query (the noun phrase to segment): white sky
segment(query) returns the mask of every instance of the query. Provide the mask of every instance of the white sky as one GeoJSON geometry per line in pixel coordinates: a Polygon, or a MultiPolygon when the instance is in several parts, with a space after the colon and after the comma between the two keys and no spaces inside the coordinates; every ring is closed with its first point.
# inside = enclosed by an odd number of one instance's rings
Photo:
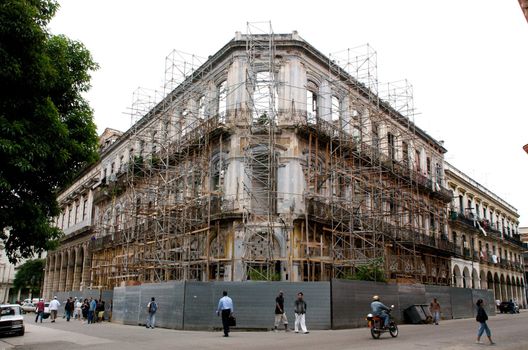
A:
{"type": "Polygon", "coordinates": [[[378,79],[386,82],[406,78],[414,85],[414,103],[420,114],[415,118],[417,125],[439,140],[444,140],[448,152],[444,158],[507,201],[519,210],[521,226],[528,226],[528,155],[521,149],[528,141],[527,94],[528,74],[528,26],[517,0],[374,1],[370,0],[327,1],[243,1],[154,1],[60,0],[61,8],[49,27],[54,34],[64,34],[85,44],[101,67],[93,76],[91,91],[86,95],[94,109],[99,133],[108,127],[125,131],[131,124],[126,113],[132,102],[132,92],[138,87],[159,89],[163,82],[165,57],[174,49],[206,57],[213,54],[235,36],[235,31],[246,32],[246,22],[271,21],[275,33],[289,33],[295,29],[308,42],[325,54],[368,43],[378,52],[378,79]]]}

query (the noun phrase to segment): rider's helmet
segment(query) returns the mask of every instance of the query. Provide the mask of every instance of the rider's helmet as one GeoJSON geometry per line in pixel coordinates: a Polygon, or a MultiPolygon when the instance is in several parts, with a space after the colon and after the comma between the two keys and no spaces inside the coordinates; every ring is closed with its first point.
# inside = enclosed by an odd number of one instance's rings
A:
{"type": "Polygon", "coordinates": [[[375,295],[372,297],[373,301],[379,301],[380,297],[377,295],[375,295]]]}

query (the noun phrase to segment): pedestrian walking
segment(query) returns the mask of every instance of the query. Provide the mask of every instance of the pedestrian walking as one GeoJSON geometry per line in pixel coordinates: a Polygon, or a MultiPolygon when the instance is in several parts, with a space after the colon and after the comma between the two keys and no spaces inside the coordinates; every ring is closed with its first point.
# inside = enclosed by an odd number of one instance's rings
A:
{"type": "Polygon", "coordinates": [[[294,310],[295,314],[295,328],[294,326],[295,333],[298,333],[300,328],[304,334],[308,334],[309,333],[306,326],[305,321],[305,316],[307,308],[307,305],[303,298],[303,294],[304,293],[300,292],[297,295],[297,299],[295,302],[295,306],[294,310]]]}
{"type": "Polygon", "coordinates": [[[223,291],[223,296],[220,298],[216,312],[217,316],[221,315],[222,323],[223,327],[224,337],[228,337],[230,332],[229,323],[229,319],[233,314],[234,311],[232,299],[228,296],[227,291],[223,291]]]}
{"type": "Polygon", "coordinates": [[[53,300],[50,301],[49,306],[51,321],[53,323],[55,322],[57,317],[58,309],[60,306],[61,305],[56,296],[54,296],[53,300]]]}
{"type": "Polygon", "coordinates": [[[71,317],[72,317],[74,309],[74,303],[71,297],[69,297],[66,302],[65,305],[65,311],[66,319],[69,323],[71,317]]]}
{"type": "Polygon", "coordinates": [[[36,306],[36,315],[35,322],[37,322],[40,317],[40,322],[42,323],[43,316],[45,308],[45,304],[43,300],[44,299],[39,299],[39,301],[36,306]]]}
{"type": "Polygon", "coordinates": [[[279,291],[279,293],[275,300],[275,313],[274,332],[278,331],[278,327],[281,321],[284,325],[285,330],[287,333],[288,329],[288,322],[286,314],[284,310],[284,300],[283,291],[279,291]]]}
{"type": "Polygon", "coordinates": [[[87,321],[88,317],[89,304],[88,299],[85,298],[81,306],[81,310],[83,321],[83,323],[87,321]]]}
{"type": "Polygon", "coordinates": [[[90,298],[88,312],[88,324],[93,324],[95,321],[95,312],[97,305],[96,299],[90,298]]]}
{"type": "Polygon", "coordinates": [[[75,298],[74,303],[75,308],[74,311],[74,319],[76,319],[80,321],[82,318],[82,307],[83,303],[82,303],[81,299],[79,299],[75,298]]]}
{"type": "Polygon", "coordinates": [[[439,324],[441,308],[439,302],[438,304],[437,298],[434,298],[432,302],[430,304],[430,310],[432,314],[434,324],[437,325],[439,324]]]}
{"type": "Polygon", "coordinates": [[[494,345],[495,344],[492,340],[491,336],[491,332],[487,324],[488,317],[486,312],[484,308],[483,307],[483,301],[482,299],[478,299],[476,304],[477,308],[477,312],[476,321],[479,322],[479,328],[477,334],[477,339],[476,343],[481,344],[481,337],[485,331],[488,338],[490,345],[494,345]]]}
{"type": "Polygon", "coordinates": [[[99,299],[99,300],[97,303],[96,309],[97,317],[97,322],[102,322],[104,319],[105,306],[105,302],[103,300],[99,299]]]}
{"type": "Polygon", "coordinates": [[[148,314],[146,324],[146,328],[149,328],[154,329],[155,325],[155,315],[157,311],[158,307],[154,297],[152,297],[150,302],[147,304],[147,308],[148,314]]]}

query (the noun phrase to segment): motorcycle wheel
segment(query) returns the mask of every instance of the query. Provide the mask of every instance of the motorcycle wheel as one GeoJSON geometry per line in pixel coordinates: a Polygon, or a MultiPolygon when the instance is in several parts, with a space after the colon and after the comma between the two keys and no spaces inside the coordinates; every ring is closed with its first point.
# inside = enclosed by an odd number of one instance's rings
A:
{"type": "Polygon", "coordinates": [[[389,326],[389,332],[392,337],[397,337],[398,335],[398,328],[396,324],[393,324],[389,326]]]}
{"type": "Polygon", "coordinates": [[[375,339],[379,339],[381,334],[381,332],[377,330],[374,327],[370,329],[371,333],[371,336],[375,339]]]}

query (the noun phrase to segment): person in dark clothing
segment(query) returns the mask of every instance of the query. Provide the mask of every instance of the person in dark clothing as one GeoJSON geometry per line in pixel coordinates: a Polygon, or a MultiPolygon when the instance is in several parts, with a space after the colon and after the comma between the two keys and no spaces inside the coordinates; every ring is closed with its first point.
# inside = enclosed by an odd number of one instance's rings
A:
{"type": "Polygon", "coordinates": [[[74,310],[74,303],[71,297],[69,297],[65,305],[65,312],[66,320],[69,322],[74,310]]]}
{"type": "Polygon", "coordinates": [[[479,298],[476,304],[477,308],[477,312],[476,321],[480,323],[479,328],[477,334],[477,339],[476,343],[480,344],[481,342],[480,340],[483,333],[486,332],[490,345],[496,344],[492,341],[491,334],[491,332],[486,322],[488,319],[487,313],[483,307],[483,300],[479,298]]]}
{"type": "Polygon", "coordinates": [[[87,320],[89,307],[88,303],[88,299],[84,299],[83,303],[81,307],[82,316],[84,321],[86,321],[87,320]]]}
{"type": "Polygon", "coordinates": [[[303,294],[304,293],[300,292],[297,295],[297,299],[295,302],[294,306],[295,306],[294,310],[295,314],[295,324],[294,329],[295,333],[298,333],[300,328],[304,334],[308,334],[309,332],[307,329],[305,322],[305,316],[307,308],[307,305],[303,298],[303,294]]]}
{"type": "Polygon", "coordinates": [[[280,291],[278,296],[276,297],[275,302],[276,302],[275,307],[275,316],[274,331],[277,331],[277,329],[281,321],[282,321],[284,325],[285,331],[288,331],[288,322],[286,314],[284,308],[284,300],[283,291],[280,291]]]}

